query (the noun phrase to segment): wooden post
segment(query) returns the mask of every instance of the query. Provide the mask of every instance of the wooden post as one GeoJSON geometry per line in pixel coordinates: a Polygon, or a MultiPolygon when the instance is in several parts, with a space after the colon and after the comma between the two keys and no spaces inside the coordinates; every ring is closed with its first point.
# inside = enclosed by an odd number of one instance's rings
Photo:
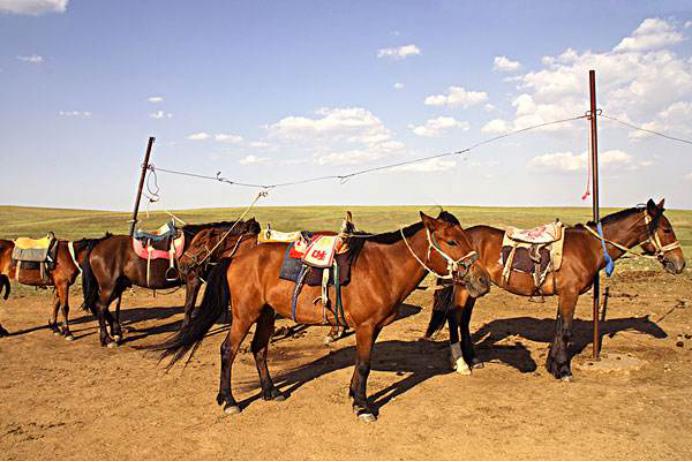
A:
{"type": "Polygon", "coordinates": [[[140,204],[143,187],[147,171],[149,167],[149,161],[153,144],[155,140],[155,137],[149,137],[148,143],[143,164],[142,163],[141,173],[138,186],[130,228],[129,235],[133,237],[137,222],[138,211],[140,204]]]}
{"type": "MultiPolygon", "coordinates": [[[[599,197],[598,143],[597,126],[596,80],[594,70],[589,70],[589,77],[590,103],[590,124],[591,144],[590,149],[591,153],[592,191],[592,213],[594,222],[598,224],[600,220],[599,197]]],[[[599,318],[600,296],[600,272],[597,272],[593,282],[593,359],[599,359],[600,351],[599,318]]]]}

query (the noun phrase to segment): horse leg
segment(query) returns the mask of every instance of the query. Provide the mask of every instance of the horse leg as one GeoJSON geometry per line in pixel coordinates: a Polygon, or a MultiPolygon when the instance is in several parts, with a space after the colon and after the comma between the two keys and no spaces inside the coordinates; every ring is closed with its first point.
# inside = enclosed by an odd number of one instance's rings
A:
{"type": "Polygon", "coordinates": [[[265,307],[257,322],[256,330],[251,345],[251,350],[254,356],[262,390],[263,400],[273,400],[282,401],[286,398],[274,384],[268,371],[267,362],[268,346],[274,330],[274,313],[270,308],[265,307]]]}
{"type": "Polygon", "coordinates": [[[468,297],[461,315],[460,331],[461,337],[461,346],[464,359],[469,366],[474,369],[483,367],[483,363],[477,358],[470,330],[470,322],[472,315],[474,306],[477,299],[472,297],[468,297]]]}
{"type": "Polygon", "coordinates": [[[233,396],[231,387],[232,365],[241,344],[248,332],[250,327],[254,321],[248,322],[242,319],[235,319],[228,334],[221,346],[221,363],[220,386],[219,392],[217,396],[217,403],[224,406],[224,413],[229,414],[236,414],[242,411],[233,396]]]}
{"type": "Polygon", "coordinates": [[[64,323],[61,332],[65,339],[69,341],[74,340],[74,337],[71,332],[69,328],[69,287],[65,284],[61,284],[57,286],[58,295],[60,302],[61,312],[63,317],[64,323]]]}
{"type": "Polygon", "coordinates": [[[48,325],[54,335],[60,335],[60,330],[58,324],[57,318],[60,305],[60,300],[57,288],[54,290],[51,311],[51,315],[49,320],[48,325]]]}
{"type": "Polygon", "coordinates": [[[382,328],[366,325],[362,325],[355,328],[356,342],[356,348],[357,352],[355,366],[349,390],[349,394],[353,399],[353,409],[359,419],[365,422],[374,422],[376,417],[367,400],[366,386],[371,367],[371,356],[373,347],[377,336],[382,328]]]}
{"type": "Polygon", "coordinates": [[[184,308],[184,317],[182,327],[185,327],[190,321],[192,313],[195,308],[196,301],[199,290],[201,286],[201,282],[194,272],[191,272],[186,278],[186,298],[184,308]]]}
{"type": "Polygon", "coordinates": [[[108,307],[112,298],[113,289],[111,288],[102,287],[96,302],[96,307],[99,324],[99,338],[101,346],[108,346],[109,348],[116,347],[118,344],[108,333],[106,322],[110,323],[111,331],[113,331],[113,318],[108,309],[108,307]]]}
{"type": "Polygon", "coordinates": [[[551,345],[546,364],[547,370],[557,378],[568,382],[572,379],[571,364],[570,366],[571,358],[569,352],[569,348],[572,336],[572,329],[574,312],[579,294],[573,293],[563,293],[559,293],[558,312],[556,322],[556,326],[555,337],[551,345]]]}
{"type": "Polygon", "coordinates": [[[117,301],[115,311],[115,317],[112,316],[110,312],[106,309],[106,316],[115,342],[119,343],[123,339],[122,328],[120,322],[120,311],[122,296],[122,289],[117,297],[117,301]]]}

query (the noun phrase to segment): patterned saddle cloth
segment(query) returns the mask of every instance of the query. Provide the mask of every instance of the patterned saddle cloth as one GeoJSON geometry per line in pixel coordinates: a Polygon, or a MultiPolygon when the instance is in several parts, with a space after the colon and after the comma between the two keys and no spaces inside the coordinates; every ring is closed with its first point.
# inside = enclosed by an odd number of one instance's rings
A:
{"type": "Polygon", "coordinates": [[[500,262],[503,266],[503,283],[508,284],[512,271],[532,274],[536,291],[539,293],[548,273],[559,270],[561,266],[564,242],[564,226],[558,219],[555,222],[530,229],[523,229],[508,227],[503,238],[500,262]]]}

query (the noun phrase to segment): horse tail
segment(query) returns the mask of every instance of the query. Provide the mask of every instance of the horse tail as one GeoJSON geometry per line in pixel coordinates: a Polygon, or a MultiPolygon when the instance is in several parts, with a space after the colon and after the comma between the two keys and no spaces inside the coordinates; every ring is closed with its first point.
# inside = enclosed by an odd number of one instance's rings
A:
{"type": "Polygon", "coordinates": [[[4,300],[7,300],[9,296],[11,291],[11,287],[10,283],[9,278],[8,276],[4,274],[0,274],[0,292],[1,294],[3,288],[5,289],[5,293],[3,297],[4,300]]]}
{"type": "Polygon", "coordinates": [[[83,303],[81,307],[84,311],[91,311],[94,316],[98,315],[96,307],[96,303],[98,299],[99,288],[98,287],[98,282],[94,274],[91,265],[90,258],[91,248],[88,253],[84,257],[82,268],[82,283],[83,303]]]}
{"type": "Polygon", "coordinates": [[[185,325],[174,335],[160,344],[146,348],[161,351],[160,360],[172,356],[170,362],[165,368],[169,369],[190,351],[188,362],[203,340],[205,335],[211,328],[215,322],[229,306],[230,300],[230,293],[226,277],[227,271],[231,262],[231,258],[223,258],[214,268],[207,279],[207,285],[201,305],[198,309],[193,311],[189,323],[185,325]]]}

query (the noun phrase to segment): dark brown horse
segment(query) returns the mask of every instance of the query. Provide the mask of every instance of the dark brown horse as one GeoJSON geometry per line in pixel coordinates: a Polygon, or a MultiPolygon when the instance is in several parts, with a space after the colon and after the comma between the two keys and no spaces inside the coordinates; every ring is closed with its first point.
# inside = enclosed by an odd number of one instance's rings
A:
{"type": "MultiPolygon", "coordinates": [[[[80,266],[90,249],[98,243],[101,239],[84,239],[72,242],[62,240],[58,241],[54,267],[50,270],[46,270],[45,279],[38,268],[32,269],[22,265],[17,282],[26,285],[38,287],[54,287],[52,310],[48,325],[55,335],[63,335],[66,340],[74,339],[69,327],[69,289],[81,271],[80,266]],[[64,323],[60,328],[57,318],[59,309],[62,314],[64,323]],[[70,244],[74,250],[71,254],[70,244]]],[[[5,299],[10,295],[9,279],[15,280],[17,275],[15,262],[11,258],[15,242],[7,240],[0,240],[0,292],[3,285],[6,287],[5,299]]],[[[8,332],[4,329],[0,328],[0,336],[8,332]]]]}
{"type": "Polygon", "coordinates": [[[84,267],[83,282],[84,304],[99,320],[99,339],[102,346],[114,347],[122,340],[122,331],[119,318],[119,301],[114,318],[108,310],[109,306],[114,300],[119,299],[124,290],[134,285],[141,287],[159,290],[172,288],[186,285],[187,290],[185,306],[186,320],[194,306],[201,282],[209,268],[209,264],[214,262],[211,257],[185,253],[198,233],[215,229],[220,233],[228,233],[226,245],[233,245],[242,236],[249,234],[256,237],[260,230],[259,224],[253,219],[245,221],[212,223],[197,225],[186,225],[181,228],[186,238],[181,260],[185,261],[184,265],[179,265],[176,277],[171,278],[170,261],[162,259],[150,261],[149,275],[147,275],[147,260],[138,256],[133,249],[131,237],[124,235],[114,235],[98,243],[88,255],[84,267]],[[106,322],[110,328],[110,336],[106,329],[106,322]]]}
{"type": "MultiPolygon", "coordinates": [[[[542,289],[544,295],[558,295],[558,309],[554,339],[551,345],[546,365],[549,372],[559,379],[568,380],[572,377],[569,348],[572,332],[573,317],[578,297],[590,289],[597,271],[603,269],[606,263],[600,239],[587,230],[587,226],[595,231],[595,224],[591,222],[566,229],[562,265],[559,271],[547,277],[542,289]]],[[[665,270],[674,274],[680,274],[685,266],[685,260],[672,226],[664,214],[664,200],[657,204],[650,199],[646,206],[626,209],[602,218],[603,231],[609,255],[615,260],[625,254],[625,250],[641,246],[645,254],[657,257],[665,270]]],[[[441,289],[435,293],[435,303],[438,309],[434,311],[426,333],[427,338],[443,326],[446,314],[450,328],[450,341],[453,349],[459,350],[459,336],[461,336],[461,353],[464,358],[456,362],[459,373],[470,373],[467,364],[472,367],[481,365],[476,358],[469,330],[469,325],[476,297],[462,287],[441,289]]],[[[503,268],[499,261],[504,232],[503,230],[487,226],[475,226],[467,230],[468,236],[490,274],[494,284],[516,295],[534,296],[534,281],[530,274],[513,272],[506,286],[503,281],[503,268]]]]}
{"type": "MultiPolygon", "coordinates": [[[[444,211],[437,220],[421,213],[422,221],[391,233],[348,239],[348,245],[357,256],[351,267],[351,280],[341,291],[346,321],[355,331],[357,355],[350,390],[355,413],[364,421],[375,421],[375,415],[367,401],[366,384],[370,369],[372,348],[381,329],[395,319],[398,307],[431,270],[464,285],[476,298],[489,290],[489,277],[456,218],[444,211]]],[[[152,348],[164,350],[162,357],[173,355],[170,366],[192,349],[192,354],[220,314],[227,310],[232,295],[232,324],[228,335],[221,347],[221,381],[217,400],[229,414],[241,411],[231,392],[231,372],[234,359],[251,326],[257,324],[251,347],[259,374],[264,400],[285,399],[273,383],[266,364],[269,340],[274,329],[274,310],[285,317],[292,317],[292,296],[295,283],[278,279],[287,244],[260,244],[232,261],[225,260],[210,275],[202,304],[190,323],[169,340],[152,348]]],[[[297,301],[294,321],[306,324],[324,325],[323,312],[312,303],[320,294],[320,287],[304,287],[297,301]]],[[[334,326],[334,318],[325,322],[334,326]]]]}

